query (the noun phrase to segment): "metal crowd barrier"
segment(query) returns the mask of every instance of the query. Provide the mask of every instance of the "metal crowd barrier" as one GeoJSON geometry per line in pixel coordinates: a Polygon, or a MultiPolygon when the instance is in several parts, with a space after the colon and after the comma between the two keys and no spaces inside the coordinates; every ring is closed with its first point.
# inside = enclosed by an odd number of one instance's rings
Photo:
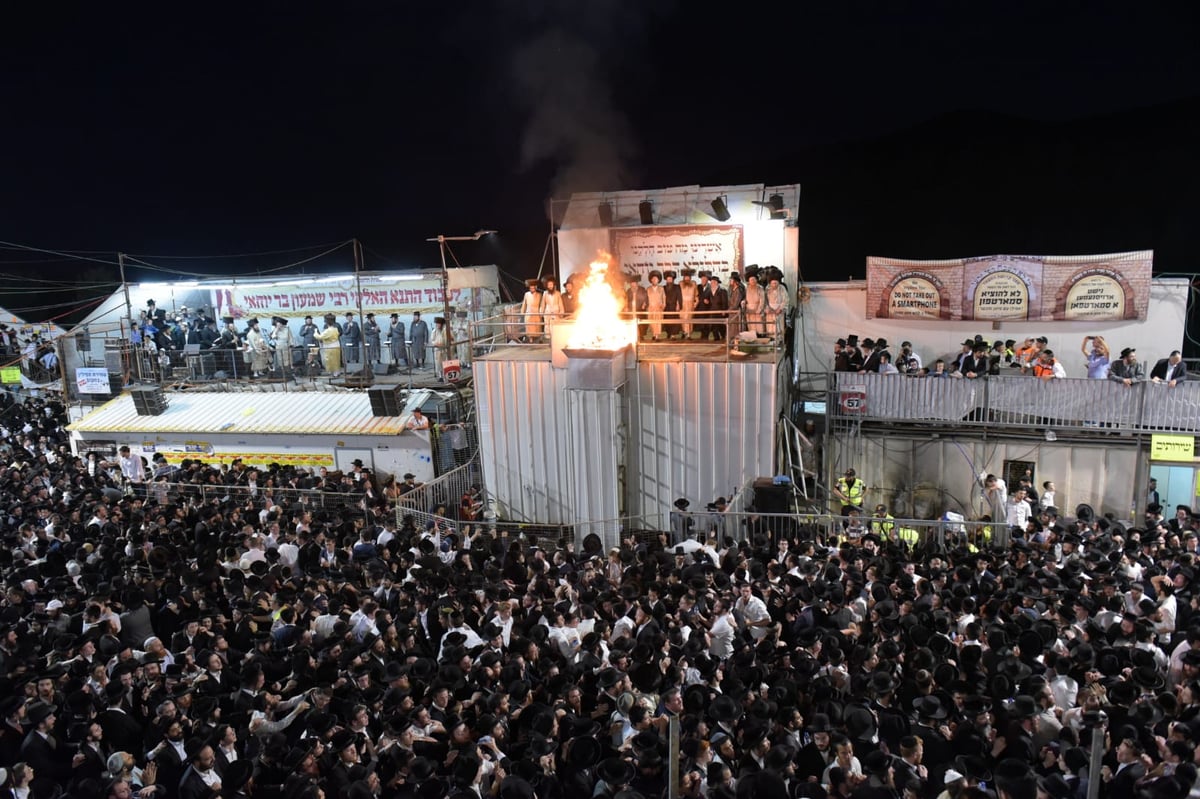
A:
{"type": "Polygon", "coordinates": [[[1113,381],[1076,378],[1041,380],[1028,376],[998,376],[976,379],[939,378],[872,374],[832,373],[827,407],[832,418],[871,421],[940,422],[969,425],[1158,431],[1200,432],[1200,382],[1184,382],[1173,387],[1149,381],[1128,386],[1113,381]]]}
{"type": "Polygon", "coordinates": [[[238,506],[244,506],[253,499],[256,505],[264,503],[269,507],[274,506],[285,508],[298,503],[315,511],[352,509],[362,510],[363,494],[337,491],[260,486],[251,491],[247,486],[167,481],[156,482],[151,479],[144,484],[146,495],[164,501],[169,501],[173,496],[185,501],[194,500],[200,504],[228,502],[238,506]]]}

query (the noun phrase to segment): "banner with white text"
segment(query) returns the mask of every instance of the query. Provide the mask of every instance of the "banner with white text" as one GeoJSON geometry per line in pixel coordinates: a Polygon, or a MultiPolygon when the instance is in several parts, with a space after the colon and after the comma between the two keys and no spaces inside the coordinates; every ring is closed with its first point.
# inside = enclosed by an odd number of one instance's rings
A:
{"type": "Polygon", "coordinates": [[[637,273],[645,277],[652,271],[672,270],[676,272],[684,268],[693,268],[696,272],[707,270],[722,276],[743,271],[743,229],[741,225],[687,225],[626,228],[614,228],[610,230],[611,245],[610,250],[622,270],[628,273],[637,273]]]}

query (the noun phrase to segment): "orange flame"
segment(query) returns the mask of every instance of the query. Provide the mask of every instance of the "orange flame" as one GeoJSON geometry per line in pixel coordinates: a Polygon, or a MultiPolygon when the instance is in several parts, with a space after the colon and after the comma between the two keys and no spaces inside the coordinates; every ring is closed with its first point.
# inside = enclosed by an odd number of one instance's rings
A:
{"type": "Polygon", "coordinates": [[[631,320],[622,319],[620,313],[625,302],[609,282],[608,274],[611,262],[606,254],[602,254],[601,258],[591,263],[588,273],[578,293],[576,318],[567,346],[574,349],[592,349],[615,350],[636,342],[636,323],[631,320]]]}

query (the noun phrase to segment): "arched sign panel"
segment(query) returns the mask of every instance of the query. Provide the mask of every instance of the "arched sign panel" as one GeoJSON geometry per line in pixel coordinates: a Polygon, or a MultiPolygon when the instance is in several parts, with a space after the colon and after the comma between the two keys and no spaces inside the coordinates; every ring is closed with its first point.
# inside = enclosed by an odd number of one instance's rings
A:
{"type": "Polygon", "coordinates": [[[1020,274],[1006,270],[997,270],[985,274],[976,284],[972,299],[972,318],[982,320],[1024,320],[1029,318],[1030,304],[1030,289],[1020,274]]]}

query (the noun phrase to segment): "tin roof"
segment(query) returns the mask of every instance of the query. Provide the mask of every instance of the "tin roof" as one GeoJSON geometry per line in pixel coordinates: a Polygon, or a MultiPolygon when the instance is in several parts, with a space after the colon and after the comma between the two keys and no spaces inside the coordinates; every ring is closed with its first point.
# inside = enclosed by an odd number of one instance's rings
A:
{"type": "Polygon", "coordinates": [[[126,393],[102,406],[68,427],[70,431],[89,433],[167,433],[393,435],[405,432],[412,408],[420,406],[428,397],[428,391],[409,394],[403,413],[398,416],[373,416],[369,397],[366,392],[186,393],[168,393],[169,406],[163,414],[156,416],[137,416],[131,394],[126,393]]]}

